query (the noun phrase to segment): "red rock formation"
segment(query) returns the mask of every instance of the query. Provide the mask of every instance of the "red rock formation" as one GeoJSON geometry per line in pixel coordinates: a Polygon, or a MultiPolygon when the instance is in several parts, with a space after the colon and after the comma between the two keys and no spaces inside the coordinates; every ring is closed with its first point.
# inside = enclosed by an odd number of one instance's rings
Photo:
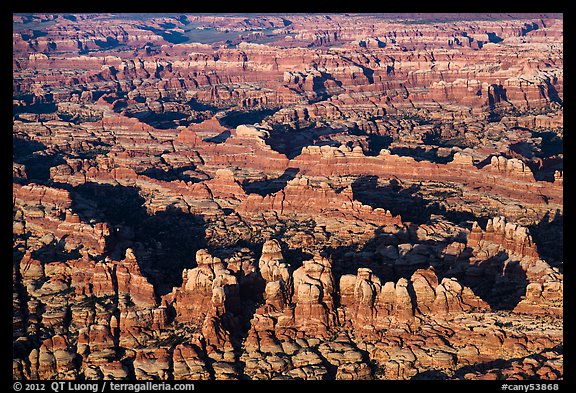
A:
{"type": "Polygon", "coordinates": [[[353,200],[351,188],[337,192],[324,181],[315,186],[306,177],[290,180],[282,191],[262,197],[256,194],[251,194],[239,205],[237,210],[240,214],[253,215],[263,211],[273,211],[282,216],[309,214],[314,213],[331,218],[338,218],[346,220],[358,220],[382,226],[393,225],[401,226],[402,222],[399,216],[394,217],[390,212],[379,208],[374,209],[369,206],[353,200]]]}
{"type": "Polygon", "coordinates": [[[328,329],[336,324],[337,317],[335,313],[334,297],[334,281],[331,270],[332,261],[322,256],[315,256],[312,260],[304,261],[302,266],[293,272],[294,292],[292,301],[295,305],[294,311],[294,325],[298,330],[309,334],[324,335],[327,333],[328,329]]]}
{"type": "Polygon", "coordinates": [[[503,157],[499,156],[498,157],[494,156],[491,160],[489,167],[491,171],[498,172],[506,177],[532,180],[533,178],[532,172],[530,170],[524,163],[516,159],[507,159],[503,157]]]}
{"type": "Polygon", "coordinates": [[[505,250],[512,254],[516,254],[522,257],[538,257],[538,251],[527,228],[517,225],[511,223],[507,223],[505,217],[495,217],[487,222],[485,230],[482,230],[477,223],[474,223],[468,239],[468,246],[475,248],[477,247],[482,248],[481,241],[498,244],[505,250]]]}
{"type": "Polygon", "coordinates": [[[118,296],[128,296],[130,300],[137,306],[143,308],[152,308],[157,306],[157,302],[154,293],[154,288],[141,273],[135,256],[131,248],[127,248],[124,260],[120,261],[116,266],[116,280],[118,287],[118,296]]]}
{"type": "Polygon", "coordinates": [[[56,335],[43,341],[42,345],[40,346],[39,350],[34,349],[30,354],[29,358],[31,366],[31,375],[37,375],[39,379],[66,379],[75,378],[77,374],[75,363],[75,356],[69,347],[69,343],[66,337],[56,335]]]}
{"type": "Polygon", "coordinates": [[[54,188],[35,184],[31,184],[24,186],[14,183],[13,186],[13,194],[15,202],[19,202],[22,204],[31,204],[35,203],[44,207],[49,208],[63,210],[71,207],[71,200],[69,192],[67,190],[54,188]]]}
{"type": "Polygon", "coordinates": [[[183,270],[183,280],[181,288],[176,288],[164,298],[168,303],[173,302],[173,306],[176,312],[176,320],[180,322],[192,322],[203,321],[207,315],[223,315],[229,306],[233,309],[238,308],[237,289],[237,279],[225,266],[219,258],[211,256],[207,250],[202,249],[197,252],[196,256],[197,268],[183,270]]]}
{"type": "Polygon", "coordinates": [[[563,316],[563,282],[555,278],[555,280],[545,281],[544,283],[536,282],[529,283],[526,288],[526,293],[524,298],[518,303],[514,309],[515,312],[540,315],[555,315],[561,317],[563,316]]]}
{"type": "Polygon", "coordinates": [[[75,249],[81,246],[89,252],[96,254],[101,254],[106,251],[106,241],[111,233],[110,226],[106,223],[97,223],[93,226],[88,224],[81,223],[79,217],[73,214],[71,214],[66,216],[66,220],[58,225],[55,234],[57,238],[66,238],[66,247],[70,249],[75,249]]]}
{"type": "Polygon", "coordinates": [[[563,290],[562,277],[557,268],[553,268],[547,263],[539,258],[537,249],[527,228],[506,222],[505,217],[497,217],[488,220],[484,232],[475,222],[468,238],[468,245],[473,247],[476,258],[481,261],[495,255],[500,250],[506,251],[509,258],[521,258],[519,264],[528,282],[524,297],[516,306],[514,310],[522,313],[543,314],[562,315],[562,304],[563,290]]]}
{"type": "Polygon", "coordinates": [[[110,326],[102,324],[93,324],[88,327],[79,330],[78,335],[77,353],[85,359],[89,363],[97,366],[101,366],[114,359],[116,355],[114,339],[111,331],[110,326]]]}
{"type": "Polygon", "coordinates": [[[232,171],[228,169],[218,169],[213,179],[205,182],[205,183],[214,199],[224,201],[221,203],[233,204],[234,200],[240,202],[247,197],[240,183],[236,180],[232,171]]]}
{"type": "Polygon", "coordinates": [[[264,299],[267,305],[272,306],[275,310],[282,311],[290,301],[293,289],[292,278],[288,270],[288,266],[284,261],[280,245],[277,240],[273,239],[265,242],[262,248],[262,254],[258,263],[259,272],[266,283],[264,294],[264,299]]]}
{"type": "Polygon", "coordinates": [[[136,356],[134,360],[134,365],[135,375],[137,379],[144,379],[167,380],[169,376],[170,360],[170,354],[166,348],[159,348],[154,350],[142,350],[136,351],[136,356]]]}
{"type": "Polygon", "coordinates": [[[344,308],[344,318],[350,320],[356,330],[361,331],[369,331],[384,328],[390,324],[392,320],[412,322],[415,315],[427,315],[439,317],[446,315],[475,309],[486,310],[490,307],[474,294],[470,289],[459,284],[457,280],[445,278],[439,283],[433,269],[419,269],[414,273],[409,281],[403,278],[396,283],[388,282],[383,285],[378,277],[374,276],[370,268],[359,268],[356,276],[352,275],[343,275],[340,280],[340,302],[344,308]]]}
{"type": "MultiPolygon", "coordinates": [[[[369,157],[364,155],[360,149],[352,151],[341,148],[321,147],[309,147],[302,150],[302,154],[294,159],[291,165],[302,169],[301,173],[310,176],[357,175],[374,175],[384,177],[396,176],[410,179],[444,181],[463,183],[470,187],[489,187],[502,194],[512,198],[530,203],[537,203],[542,200],[537,195],[542,194],[553,199],[560,204],[562,200],[561,189],[554,186],[549,183],[534,181],[529,168],[513,159],[510,164],[503,164],[505,169],[484,168],[480,170],[471,165],[462,165],[471,162],[468,158],[465,162],[460,154],[454,163],[439,164],[423,161],[417,162],[413,158],[393,155],[383,149],[378,157],[369,157]],[[505,178],[489,175],[492,171],[503,174],[505,178]]],[[[504,159],[503,163],[510,161],[504,159]]]]}
{"type": "Polygon", "coordinates": [[[210,375],[203,360],[202,361],[201,353],[196,346],[185,343],[184,344],[180,344],[175,347],[173,353],[173,360],[174,378],[178,380],[197,380],[195,379],[205,380],[209,379],[210,375]]]}

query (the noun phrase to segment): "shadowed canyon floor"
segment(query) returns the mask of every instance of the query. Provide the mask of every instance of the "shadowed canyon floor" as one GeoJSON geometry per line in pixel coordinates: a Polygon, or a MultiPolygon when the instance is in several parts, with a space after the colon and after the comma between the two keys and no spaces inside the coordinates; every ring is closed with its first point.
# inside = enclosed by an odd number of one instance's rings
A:
{"type": "Polygon", "coordinates": [[[18,379],[191,379],[358,380],[381,379],[563,379],[563,18],[557,14],[312,14],[268,15],[178,14],[13,14],[13,378],[18,379]]]}

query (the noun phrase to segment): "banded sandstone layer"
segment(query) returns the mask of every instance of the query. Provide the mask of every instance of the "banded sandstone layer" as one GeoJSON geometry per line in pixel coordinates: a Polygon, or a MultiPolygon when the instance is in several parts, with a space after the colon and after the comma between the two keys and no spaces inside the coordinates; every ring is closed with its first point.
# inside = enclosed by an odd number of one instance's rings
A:
{"type": "Polygon", "coordinates": [[[563,24],[562,15],[369,15],[184,15],[44,14],[13,16],[13,377],[21,379],[563,379],[563,24]]]}

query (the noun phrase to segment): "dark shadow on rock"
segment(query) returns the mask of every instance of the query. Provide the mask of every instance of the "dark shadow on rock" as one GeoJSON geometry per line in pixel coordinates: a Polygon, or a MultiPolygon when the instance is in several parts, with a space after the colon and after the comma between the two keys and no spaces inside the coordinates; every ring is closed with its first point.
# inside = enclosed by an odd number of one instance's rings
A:
{"type": "Polygon", "coordinates": [[[563,138],[560,137],[555,133],[551,131],[547,131],[539,132],[534,131],[531,133],[531,137],[536,138],[541,138],[541,143],[540,145],[541,151],[536,153],[536,157],[545,158],[563,153],[563,138]]]}
{"type": "Polygon", "coordinates": [[[111,49],[119,45],[119,41],[115,38],[114,37],[108,36],[105,41],[103,40],[95,40],[94,43],[101,49],[102,49],[106,50],[111,49]]]}
{"type": "MultiPolygon", "coordinates": [[[[449,148],[457,147],[463,149],[469,147],[473,147],[467,139],[463,131],[454,136],[450,137],[443,136],[439,128],[436,128],[425,133],[423,137],[423,141],[424,145],[436,146],[440,147],[449,148]]],[[[422,155],[416,155],[415,159],[431,161],[431,162],[444,163],[451,161],[455,152],[453,151],[447,156],[438,156],[437,148],[434,150],[428,150],[422,155]]],[[[415,148],[419,150],[419,147],[415,148]]]]}
{"type": "Polygon", "coordinates": [[[374,83],[373,73],[374,75],[374,70],[363,66],[361,66],[362,68],[363,73],[367,79],[370,85],[374,83]]]}
{"type": "Polygon", "coordinates": [[[190,108],[191,109],[195,111],[206,111],[215,112],[222,109],[218,107],[208,103],[200,102],[193,98],[187,102],[187,104],[190,108]]]}
{"type": "Polygon", "coordinates": [[[27,30],[31,32],[29,33],[23,33],[25,32],[20,33],[24,41],[28,41],[29,40],[47,36],[48,34],[47,32],[39,30],[27,30]]]}
{"type": "Polygon", "coordinates": [[[17,160],[21,160],[26,157],[35,152],[44,150],[48,147],[42,143],[37,141],[25,139],[17,136],[13,134],[13,161],[18,162],[17,160]]]}
{"type": "Polygon", "coordinates": [[[504,251],[500,251],[495,255],[485,260],[470,264],[468,260],[460,262],[456,271],[450,271],[446,274],[451,277],[456,277],[461,284],[470,287],[474,293],[488,303],[492,310],[513,310],[520,301],[525,292],[526,286],[529,284],[526,273],[520,265],[519,261],[510,259],[508,253],[504,251]]]}
{"type": "MultiPolygon", "coordinates": [[[[539,26],[537,22],[532,22],[534,23],[526,23],[525,22],[524,27],[521,28],[521,36],[526,36],[527,33],[531,31],[536,30],[540,27],[539,26]]],[[[542,23],[543,27],[546,27],[543,22],[542,23]]]]}
{"type": "Polygon", "coordinates": [[[420,189],[418,185],[413,185],[404,189],[396,179],[392,179],[388,185],[382,186],[378,186],[378,176],[369,176],[359,176],[352,184],[352,188],[354,199],[373,208],[382,208],[389,211],[394,215],[401,215],[403,220],[421,224],[429,220],[431,212],[427,207],[427,201],[415,194],[420,189]]]}
{"type": "Polygon", "coordinates": [[[229,112],[223,117],[219,120],[221,125],[226,127],[233,128],[243,124],[252,124],[259,123],[267,117],[272,115],[277,112],[280,108],[273,109],[265,108],[267,109],[262,109],[247,111],[241,111],[233,110],[229,112]]]}
{"type": "Polygon", "coordinates": [[[369,156],[375,156],[379,155],[380,151],[384,149],[388,148],[393,141],[392,137],[385,135],[369,134],[367,138],[369,151],[364,153],[369,156]]]}
{"type": "MultiPolygon", "coordinates": [[[[510,368],[516,362],[523,363],[524,359],[533,359],[539,363],[544,364],[549,358],[544,354],[551,351],[563,354],[563,345],[558,345],[551,348],[547,348],[535,354],[520,358],[514,358],[506,360],[502,359],[486,362],[463,366],[455,371],[454,376],[457,379],[464,379],[464,376],[469,373],[485,373],[492,370],[496,371],[510,368]]],[[[528,376],[525,378],[536,380],[542,378],[538,375],[534,375],[528,376]]],[[[557,371],[552,370],[557,374],[557,371]]],[[[560,374],[558,377],[562,377],[560,374]]]]}
{"type": "Polygon", "coordinates": [[[224,143],[231,135],[230,131],[228,130],[226,130],[215,136],[205,139],[204,140],[204,141],[219,144],[224,143]]]}
{"type": "Polygon", "coordinates": [[[49,244],[47,244],[36,250],[31,253],[32,258],[40,261],[44,263],[57,262],[65,262],[69,260],[79,259],[83,256],[76,250],[67,251],[64,247],[65,242],[63,240],[59,241],[55,241],[49,244]]]}
{"type": "Polygon", "coordinates": [[[551,265],[557,267],[563,272],[563,230],[563,215],[558,209],[553,215],[548,211],[541,220],[536,224],[529,226],[528,228],[541,258],[551,265]]]}
{"type": "Polygon", "coordinates": [[[82,123],[89,122],[96,122],[102,120],[102,115],[92,115],[78,114],[74,114],[66,112],[58,112],[58,118],[63,121],[75,124],[77,125],[82,123]]]}
{"type": "Polygon", "coordinates": [[[413,148],[403,147],[396,147],[389,150],[393,155],[412,157],[417,162],[423,161],[427,161],[435,163],[445,164],[453,160],[454,152],[452,152],[446,156],[438,156],[438,148],[427,149],[420,147],[413,148]]]}
{"type": "Polygon", "coordinates": [[[313,84],[312,88],[316,96],[309,99],[309,103],[313,103],[322,101],[326,100],[333,94],[337,92],[342,92],[346,91],[341,87],[343,83],[334,78],[330,73],[324,72],[320,72],[320,76],[315,76],[313,79],[313,84]],[[336,89],[332,88],[327,88],[326,82],[330,81],[338,87],[336,89]]]}
{"type": "Polygon", "coordinates": [[[27,178],[32,181],[36,181],[41,183],[50,180],[50,169],[51,167],[65,163],[60,153],[55,152],[49,153],[46,152],[47,147],[42,143],[28,140],[16,137],[13,137],[13,162],[25,165],[27,178]]]}
{"type": "Polygon", "coordinates": [[[13,115],[18,115],[22,113],[45,114],[55,113],[58,109],[55,103],[51,102],[46,103],[35,103],[27,105],[13,105],[13,115]]]}
{"type": "Polygon", "coordinates": [[[177,30],[173,30],[166,28],[158,28],[151,26],[143,24],[141,25],[136,25],[135,27],[143,30],[147,30],[159,35],[165,40],[173,44],[180,44],[189,41],[189,38],[184,35],[177,30]]]}
{"type": "Polygon", "coordinates": [[[504,40],[495,33],[496,32],[487,32],[489,42],[492,43],[499,43],[503,41],[504,40]]]}
{"type": "Polygon", "coordinates": [[[335,281],[338,286],[341,277],[346,274],[356,275],[359,268],[370,268],[374,275],[378,276],[382,282],[391,281],[396,281],[401,277],[409,277],[419,267],[428,267],[428,261],[422,266],[412,266],[413,270],[408,271],[396,265],[397,256],[388,256],[380,251],[389,247],[395,248],[398,243],[406,243],[410,241],[410,236],[409,232],[392,234],[385,233],[382,228],[377,228],[374,232],[374,237],[365,243],[356,243],[344,246],[328,247],[323,252],[332,259],[332,271],[335,281]]]}
{"type": "Polygon", "coordinates": [[[349,57],[343,56],[342,57],[342,58],[348,61],[353,64],[353,65],[362,69],[362,73],[366,78],[369,84],[373,84],[374,83],[374,79],[373,74],[374,74],[374,70],[354,61],[349,57]]]}
{"type": "Polygon", "coordinates": [[[190,182],[197,182],[201,181],[201,179],[191,176],[185,172],[189,171],[193,171],[197,169],[195,165],[189,165],[182,167],[172,167],[167,170],[163,170],[159,168],[149,168],[143,171],[138,173],[158,180],[170,182],[170,181],[179,180],[190,182]]]}
{"type": "Polygon", "coordinates": [[[281,241],[282,251],[285,261],[289,264],[290,268],[289,269],[291,273],[295,270],[302,266],[304,261],[307,261],[313,259],[314,255],[306,251],[301,248],[290,248],[282,242],[281,241]]]}
{"type": "MultiPolygon", "coordinates": [[[[485,224],[489,218],[486,216],[478,216],[471,212],[465,211],[447,210],[445,206],[441,205],[436,201],[430,203],[427,207],[431,212],[433,214],[442,215],[446,219],[451,222],[458,225],[468,225],[468,222],[476,221],[480,224],[485,224]]],[[[435,193],[436,197],[441,198],[445,197],[443,192],[435,193]]]]}
{"type": "Polygon", "coordinates": [[[536,181],[544,181],[553,183],[555,180],[555,175],[556,171],[563,171],[563,158],[559,156],[555,156],[550,158],[545,158],[542,160],[537,159],[526,162],[526,164],[532,172],[536,181]]]}
{"type": "Polygon", "coordinates": [[[205,224],[202,217],[168,206],[167,210],[149,214],[144,205],[145,199],[140,195],[137,187],[91,183],[87,183],[73,188],[72,196],[74,210],[84,222],[108,222],[114,231],[107,244],[108,254],[112,259],[119,260],[123,258],[127,247],[131,247],[136,255],[141,271],[153,285],[158,295],[166,294],[175,286],[181,286],[182,269],[195,267],[195,254],[198,249],[206,247],[205,224]]]}
{"type": "Polygon", "coordinates": [[[175,129],[180,126],[186,127],[193,123],[199,122],[204,120],[204,118],[196,119],[192,119],[189,113],[174,111],[168,111],[156,112],[151,110],[133,111],[129,108],[122,113],[128,117],[137,119],[143,123],[147,124],[155,128],[164,130],[169,129],[175,129]]]}
{"type": "Polygon", "coordinates": [[[551,84],[549,80],[545,80],[546,85],[549,99],[553,102],[563,105],[563,101],[560,97],[555,87],[551,84]]]}
{"type": "Polygon", "coordinates": [[[453,223],[458,224],[471,220],[479,221],[483,219],[470,212],[466,212],[453,210],[449,210],[443,205],[438,202],[438,200],[444,200],[452,195],[454,191],[446,190],[437,190],[432,193],[433,199],[426,199],[418,195],[421,190],[421,186],[414,184],[408,187],[403,187],[398,180],[394,179],[390,180],[388,185],[378,186],[378,176],[368,175],[370,176],[359,176],[352,184],[352,188],[354,199],[373,208],[381,208],[389,211],[394,215],[400,215],[403,221],[418,224],[423,224],[428,223],[432,215],[441,215],[453,223]]]}
{"type": "Polygon", "coordinates": [[[264,196],[270,194],[275,193],[285,188],[286,185],[289,181],[294,179],[299,171],[299,168],[287,168],[281,176],[277,178],[271,179],[251,181],[244,181],[242,184],[243,189],[248,193],[255,193],[264,196]]]}
{"type": "Polygon", "coordinates": [[[144,245],[140,252],[136,250],[136,256],[142,254],[143,264],[143,272],[153,284],[160,296],[171,291],[172,287],[181,285],[183,269],[195,267],[195,254],[198,249],[206,247],[205,230],[205,223],[203,217],[183,212],[178,209],[168,209],[147,217],[142,226],[136,228],[134,239],[144,245]]]}
{"type": "Polygon", "coordinates": [[[531,132],[531,138],[540,138],[537,140],[521,141],[510,145],[509,150],[514,153],[519,154],[530,160],[523,160],[533,173],[535,180],[540,181],[554,182],[554,172],[563,170],[563,138],[559,136],[554,132],[550,131],[542,132],[531,132]]]}
{"type": "Polygon", "coordinates": [[[320,146],[327,145],[337,147],[342,143],[331,138],[337,134],[342,134],[342,131],[336,130],[329,127],[316,127],[314,122],[310,126],[296,129],[291,129],[284,125],[275,125],[274,130],[270,132],[270,136],[266,142],[274,151],[286,155],[289,159],[293,159],[301,154],[303,148],[310,146],[320,146]]]}
{"type": "Polygon", "coordinates": [[[381,278],[391,276],[391,273],[382,266],[382,258],[378,255],[372,255],[366,256],[360,252],[360,245],[356,244],[352,244],[354,245],[331,247],[326,248],[324,252],[332,259],[332,272],[335,284],[338,286],[342,276],[348,274],[356,275],[358,268],[370,268],[376,276],[381,278]]]}
{"type": "Polygon", "coordinates": [[[448,379],[448,375],[442,371],[438,370],[429,370],[418,373],[410,379],[413,380],[444,380],[448,379]]]}
{"type": "MultiPolygon", "coordinates": [[[[427,241],[415,243],[414,233],[408,232],[391,235],[378,228],[372,239],[365,243],[326,248],[326,253],[330,255],[333,261],[332,271],[337,285],[344,274],[356,275],[358,268],[369,268],[383,283],[391,281],[396,282],[401,278],[409,279],[417,269],[426,269],[433,266],[440,282],[444,277],[455,277],[463,285],[471,288],[474,293],[488,303],[493,310],[513,310],[525,293],[528,282],[525,272],[517,261],[509,259],[507,252],[501,252],[493,257],[472,265],[469,261],[473,249],[468,248],[459,256],[450,259],[440,254],[437,241],[427,241]],[[410,250],[401,253],[397,245],[408,243],[414,244],[410,250]]],[[[462,242],[466,240],[458,235],[440,242],[447,245],[453,241],[462,242]]]]}
{"type": "MultiPolygon", "coordinates": [[[[507,89],[501,84],[493,84],[489,86],[488,93],[488,101],[490,110],[492,110],[500,108],[503,101],[508,103],[507,93],[507,89]]],[[[495,116],[500,116],[500,120],[503,114],[496,112],[491,112],[495,116]]]]}
{"type": "Polygon", "coordinates": [[[491,159],[496,155],[491,154],[488,156],[483,160],[479,162],[474,164],[474,165],[477,169],[481,169],[485,167],[486,166],[491,164],[491,159]]]}
{"type": "Polygon", "coordinates": [[[145,200],[139,193],[139,188],[131,186],[124,186],[89,182],[72,187],[72,208],[82,221],[88,223],[92,220],[100,222],[106,222],[113,226],[135,223],[146,218],[147,213],[144,207],[145,200]]]}

